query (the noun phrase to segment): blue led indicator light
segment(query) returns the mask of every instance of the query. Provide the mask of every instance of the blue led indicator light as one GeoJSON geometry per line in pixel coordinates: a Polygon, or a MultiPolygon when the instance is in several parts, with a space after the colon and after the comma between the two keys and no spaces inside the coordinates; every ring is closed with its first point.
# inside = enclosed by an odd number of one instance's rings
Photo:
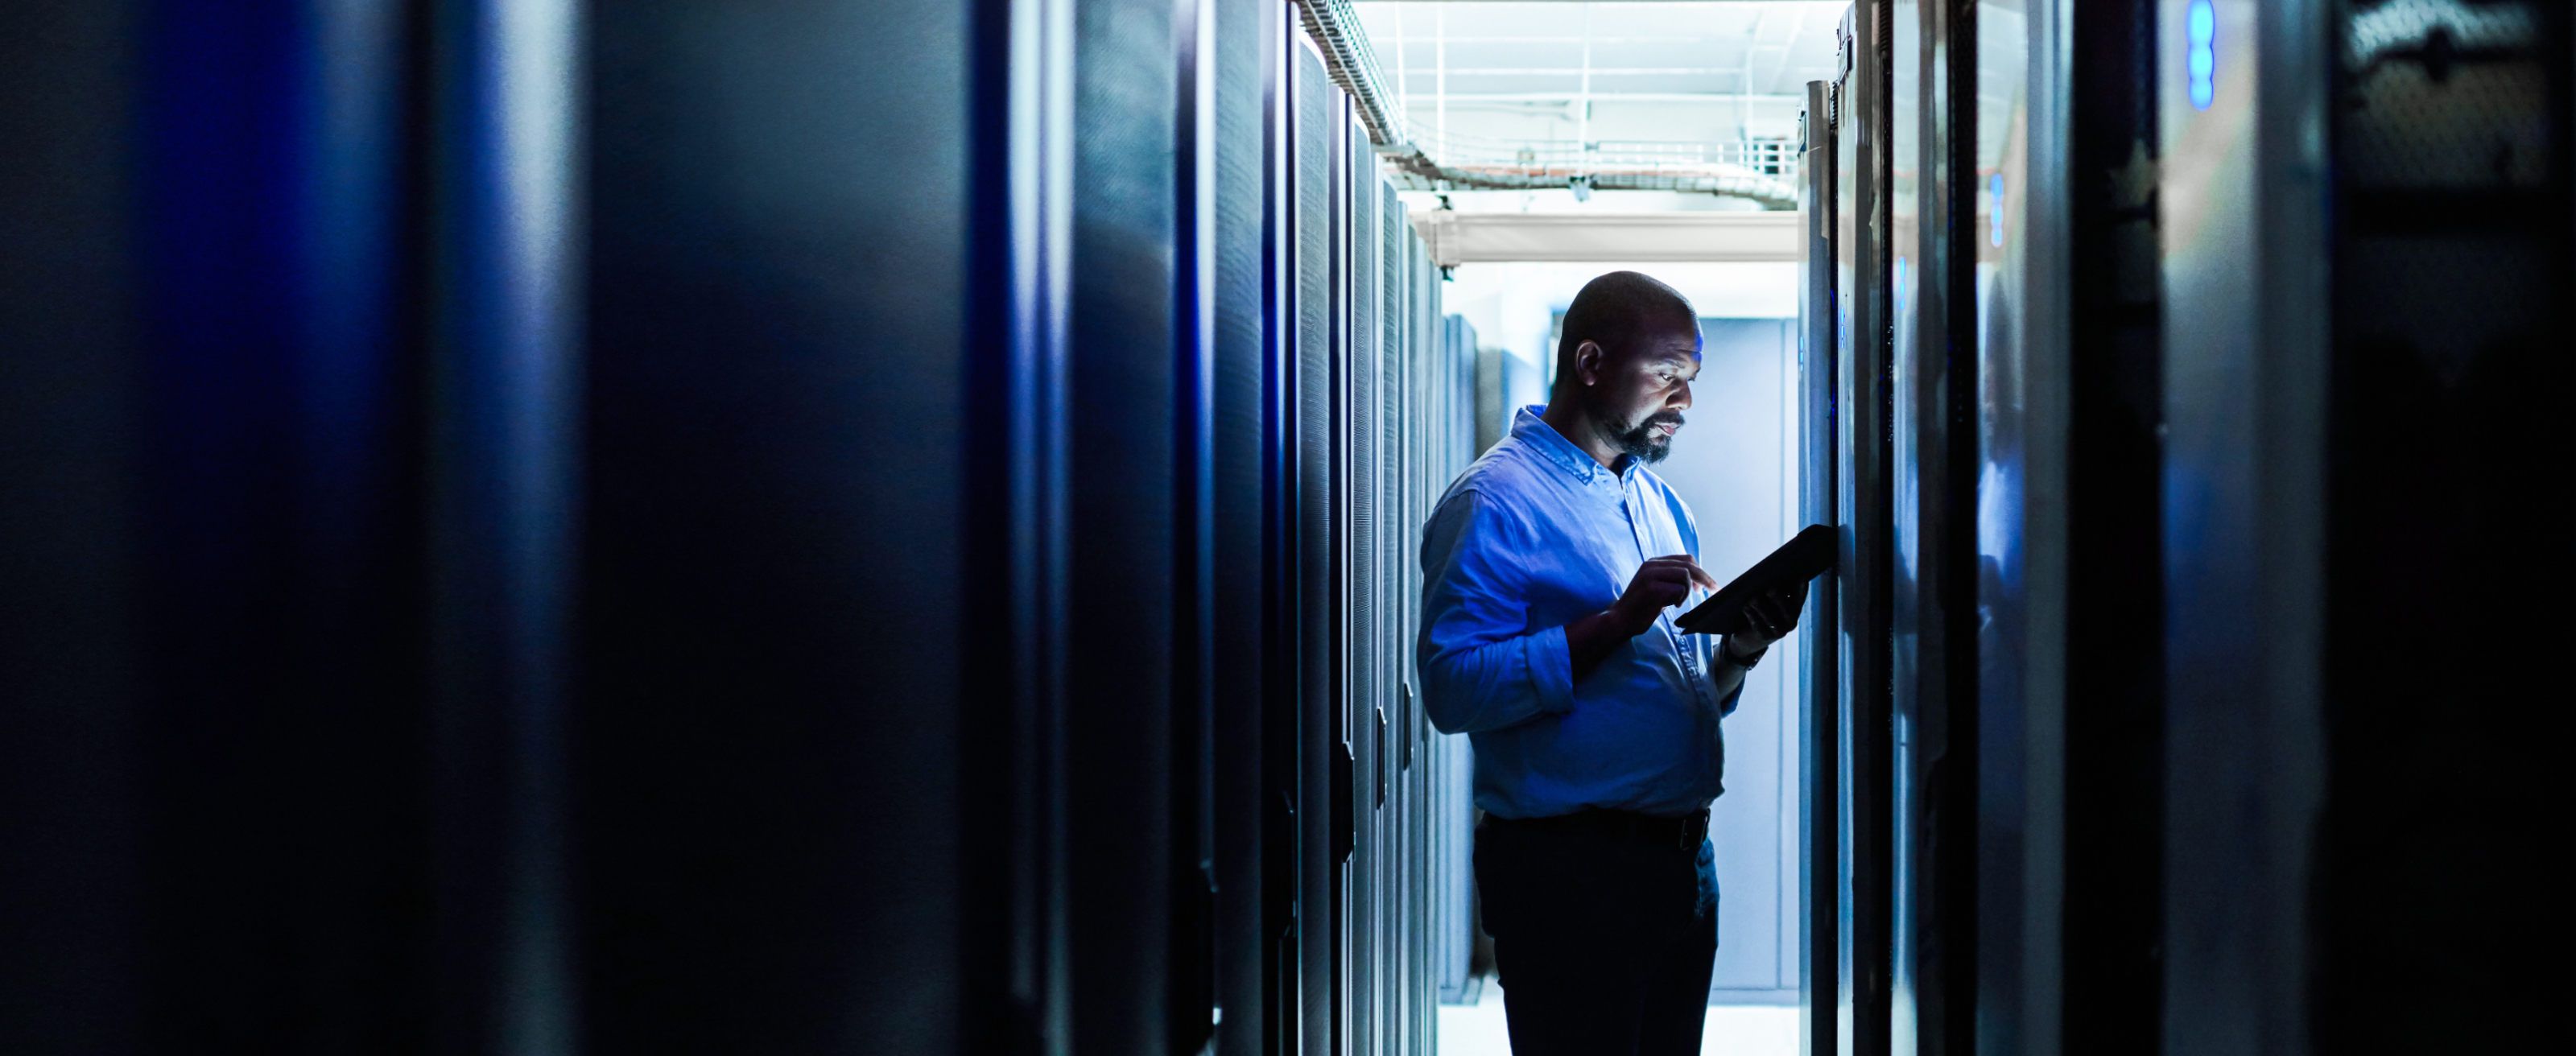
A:
{"type": "Polygon", "coordinates": [[[2187,13],[2187,59],[2190,100],[2196,110],[2208,110],[2214,98],[2215,55],[2214,49],[2215,15],[2212,0],[2192,0],[2187,13]]]}
{"type": "Polygon", "coordinates": [[[2004,223],[2003,214],[2004,192],[2004,177],[1998,173],[1991,176],[1990,187],[1992,202],[1990,213],[1991,219],[1990,241],[1993,246],[2000,247],[2004,244],[2004,223]]]}

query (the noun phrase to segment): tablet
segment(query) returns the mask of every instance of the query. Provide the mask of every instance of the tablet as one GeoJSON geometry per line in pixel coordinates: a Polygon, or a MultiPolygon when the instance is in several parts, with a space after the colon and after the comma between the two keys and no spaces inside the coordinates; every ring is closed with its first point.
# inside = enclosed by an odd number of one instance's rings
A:
{"type": "Polygon", "coordinates": [[[1676,621],[1685,633],[1727,634],[1744,628],[1744,609],[1756,598],[1775,589],[1799,583],[1831,570],[1838,559],[1838,531],[1826,525],[1811,525],[1676,621]]]}

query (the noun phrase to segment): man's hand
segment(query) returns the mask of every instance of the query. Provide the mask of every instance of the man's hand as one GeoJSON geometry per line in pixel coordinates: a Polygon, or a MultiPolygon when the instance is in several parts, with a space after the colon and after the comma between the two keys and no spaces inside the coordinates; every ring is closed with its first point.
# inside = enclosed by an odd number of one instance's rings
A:
{"type": "Polygon", "coordinates": [[[1808,582],[1801,581],[1793,588],[1782,588],[1756,597],[1745,607],[1745,628],[1728,634],[1725,650],[1728,657],[1740,662],[1753,658],[1795,629],[1808,592],[1808,582]]]}
{"type": "Polygon", "coordinates": [[[1650,629],[1664,610],[1685,601],[1694,585],[1715,591],[1720,584],[1687,555],[1673,555],[1651,559],[1641,566],[1620,598],[1604,611],[1566,625],[1568,649],[1574,681],[1581,681],[1619,644],[1650,629]]]}
{"type": "Polygon", "coordinates": [[[1720,585],[1687,554],[1653,558],[1641,566],[1620,598],[1608,610],[1619,618],[1621,629],[1629,638],[1641,634],[1653,626],[1662,612],[1685,601],[1694,585],[1713,591],[1720,585]]]}

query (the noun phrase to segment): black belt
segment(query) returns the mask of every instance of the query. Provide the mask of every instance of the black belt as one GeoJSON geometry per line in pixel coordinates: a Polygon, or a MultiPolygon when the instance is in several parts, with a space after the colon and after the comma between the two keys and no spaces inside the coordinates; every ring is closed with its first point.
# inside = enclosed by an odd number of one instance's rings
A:
{"type": "Polygon", "coordinates": [[[1594,808],[1570,814],[1513,820],[1488,814],[1485,823],[1523,831],[1539,831],[1592,834],[1621,839],[1663,843],[1694,853],[1707,836],[1709,813],[1706,808],[1681,817],[1657,816],[1628,811],[1594,808]]]}

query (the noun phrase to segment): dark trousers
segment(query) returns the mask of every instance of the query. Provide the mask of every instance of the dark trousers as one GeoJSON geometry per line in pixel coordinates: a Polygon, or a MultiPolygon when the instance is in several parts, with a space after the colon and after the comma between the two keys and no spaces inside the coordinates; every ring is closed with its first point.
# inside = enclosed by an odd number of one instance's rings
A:
{"type": "Polygon", "coordinates": [[[1699,1053],[1717,938],[1717,890],[1711,849],[1704,838],[1685,844],[1671,825],[1617,824],[1647,820],[1598,810],[1576,818],[1515,821],[1489,817],[1476,829],[1474,865],[1485,930],[1492,936],[1514,1056],[1660,1056],[1699,1053]]]}

